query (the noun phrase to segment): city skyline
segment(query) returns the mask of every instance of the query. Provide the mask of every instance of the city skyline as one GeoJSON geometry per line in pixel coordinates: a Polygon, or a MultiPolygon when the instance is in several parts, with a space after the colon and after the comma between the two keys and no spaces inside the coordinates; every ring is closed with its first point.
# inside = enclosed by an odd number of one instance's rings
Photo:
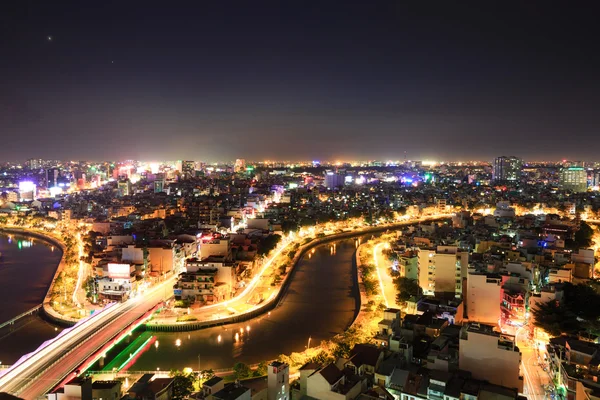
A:
{"type": "Polygon", "coordinates": [[[600,400],[600,161],[596,144],[600,125],[599,26],[591,9],[544,2],[410,2],[395,0],[157,2],[103,0],[98,2],[22,0],[0,3],[0,341],[0,398],[64,400],[122,399],[281,400],[463,400],[600,400]]]}
{"type": "Polygon", "coordinates": [[[600,163],[597,159],[527,159],[511,155],[497,155],[489,159],[480,158],[464,159],[410,159],[406,158],[384,159],[380,158],[364,159],[332,159],[322,158],[318,160],[313,158],[301,159],[257,159],[245,158],[241,155],[236,158],[229,159],[207,160],[195,158],[185,159],[102,159],[50,159],[42,157],[30,157],[26,159],[12,160],[1,160],[0,162],[10,166],[29,165],[33,162],[47,167],[62,164],[74,164],[83,163],[100,165],[108,163],[115,164],[130,164],[135,163],[148,166],[153,165],[175,165],[182,162],[193,162],[198,165],[215,166],[223,165],[233,166],[238,162],[261,167],[272,167],[280,165],[287,167],[326,167],[330,168],[337,167],[366,167],[370,166],[389,167],[399,167],[419,164],[424,167],[434,167],[443,165],[462,166],[476,165],[493,167],[498,158],[508,157],[515,158],[521,161],[523,167],[542,165],[594,167],[600,163]]]}
{"type": "Polygon", "coordinates": [[[5,72],[0,99],[0,129],[4,138],[0,156],[3,161],[38,157],[54,159],[201,159],[209,162],[244,157],[251,159],[405,159],[437,159],[492,159],[499,154],[514,154],[525,159],[594,159],[593,147],[581,145],[593,139],[600,122],[595,109],[599,101],[595,74],[599,57],[592,49],[596,28],[591,13],[533,2],[526,5],[406,5],[392,2],[325,4],[265,2],[251,5],[241,2],[190,5],[165,9],[132,2],[81,7],[76,2],[47,3],[23,2],[2,5],[1,21],[6,33],[2,46],[5,72]]]}

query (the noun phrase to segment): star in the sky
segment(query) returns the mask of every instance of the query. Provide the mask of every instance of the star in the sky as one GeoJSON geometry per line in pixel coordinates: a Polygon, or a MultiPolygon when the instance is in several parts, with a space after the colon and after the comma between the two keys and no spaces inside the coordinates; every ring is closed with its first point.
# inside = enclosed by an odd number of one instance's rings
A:
{"type": "Polygon", "coordinates": [[[48,42],[52,42],[53,41],[53,37],[52,35],[48,35],[46,38],[46,39],[48,42]]]}

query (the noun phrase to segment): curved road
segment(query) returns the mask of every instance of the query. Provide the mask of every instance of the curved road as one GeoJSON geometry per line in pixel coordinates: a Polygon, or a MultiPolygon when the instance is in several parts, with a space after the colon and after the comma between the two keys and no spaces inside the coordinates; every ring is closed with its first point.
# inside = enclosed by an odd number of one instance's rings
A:
{"type": "Polygon", "coordinates": [[[343,332],[354,319],[359,306],[359,295],[353,255],[356,251],[357,239],[343,239],[339,241],[319,245],[303,256],[296,266],[279,305],[270,312],[244,322],[186,332],[147,332],[143,334],[155,336],[157,345],[142,353],[132,366],[132,370],[156,370],[167,371],[173,369],[181,370],[185,368],[218,370],[230,368],[237,362],[252,364],[277,358],[281,354],[303,351],[310,341],[311,347],[319,345],[322,340],[329,340],[337,334],[343,332]]]}
{"type": "MultiPolygon", "coordinates": [[[[10,393],[28,399],[40,398],[78,367],[86,359],[99,349],[111,338],[115,336],[131,323],[139,318],[170,294],[175,279],[171,278],[145,294],[143,298],[138,298],[115,306],[109,311],[90,319],[83,325],[72,331],[16,367],[0,376],[0,391],[10,393]]],[[[374,229],[392,229],[398,226],[421,222],[430,219],[437,219],[448,216],[444,215],[410,221],[385,227],[379,227],[374,229]]],[[[260,273],[256,279],[243,294],[242,298],[251,291],[250,288],[257,285],[260,273]]],[[[369,233],[370,229],[361,230],[354,236],[369,233]]]]}

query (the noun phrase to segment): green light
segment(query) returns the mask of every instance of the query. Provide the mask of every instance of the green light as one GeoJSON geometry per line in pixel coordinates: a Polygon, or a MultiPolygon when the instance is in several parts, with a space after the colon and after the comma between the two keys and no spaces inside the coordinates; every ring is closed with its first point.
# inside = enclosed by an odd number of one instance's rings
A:
{"type": "Polygon", "coordinates": [[[134,353],[131,353],[129,358],[125,361],[118,367],[117,371],[119,371],[139,353],[149,342],[154,336],[152,336],[146,340],[134,353]]]}
{"type": "Polygon", "coordinates": [[[146,317],[141,320],[136,324],[129,328],[126,328],[126,330],[129,329],[129,332],[124,334],[116,341],[106,348],[104,352],[99,354],[90,361],[86,367],[81,370],[81,375],[86,371],[97,361],[106,353],[111,349],[117,344],[121,342],[126,336],[153,316],[151,314],[146,317]]]}

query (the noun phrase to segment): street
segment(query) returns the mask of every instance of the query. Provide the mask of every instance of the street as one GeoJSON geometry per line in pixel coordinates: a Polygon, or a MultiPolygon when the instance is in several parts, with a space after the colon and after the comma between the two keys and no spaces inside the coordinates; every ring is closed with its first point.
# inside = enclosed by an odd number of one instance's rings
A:
{"type": "Polygon", "coordinates": [[[546,350],[540,350],[536,348],[536,344],[529,340],[528,335],[528,329],[525,327],[521,327],[516,330],[515,338],[516,343],[520,350],[522,355],[522,371],[524,379],[524,394],[529,398],[535,400],[547,399],[548,395],[543,386],[552,384],[549,374],[542,368],[543,360],[543,352],[546,350]]]}
{"type": "Polygon", "coordinates": [[[389,247],[389,243],[383,242],[374,246],[373,251],[373,257],[379,283],[380,287],[386,307],[391,308],[401,309],[401,306],[396,303],[396,298],[397,290],[394,284],[393,279],[389,273],[390,264],[387,258],[383,253],[384,250],[389,247]]]}
{"type": "Polygon", "coordinates": [[[166,291],[164,287],[172,287],[174,279],[172,277],[149,291],[145,295],[114,306],[109,313],[91,319],[89,324],[79,327],[75,333],[68,339],[67,343],[53,344],[43,351],[40,359],[0,378],[0,390],[27,399],[43,398],[44,395],[75,369],[105,343],[120,332],[154,306],[165,299],[165,294],[170,295],[171,291],[166,291]]]}

